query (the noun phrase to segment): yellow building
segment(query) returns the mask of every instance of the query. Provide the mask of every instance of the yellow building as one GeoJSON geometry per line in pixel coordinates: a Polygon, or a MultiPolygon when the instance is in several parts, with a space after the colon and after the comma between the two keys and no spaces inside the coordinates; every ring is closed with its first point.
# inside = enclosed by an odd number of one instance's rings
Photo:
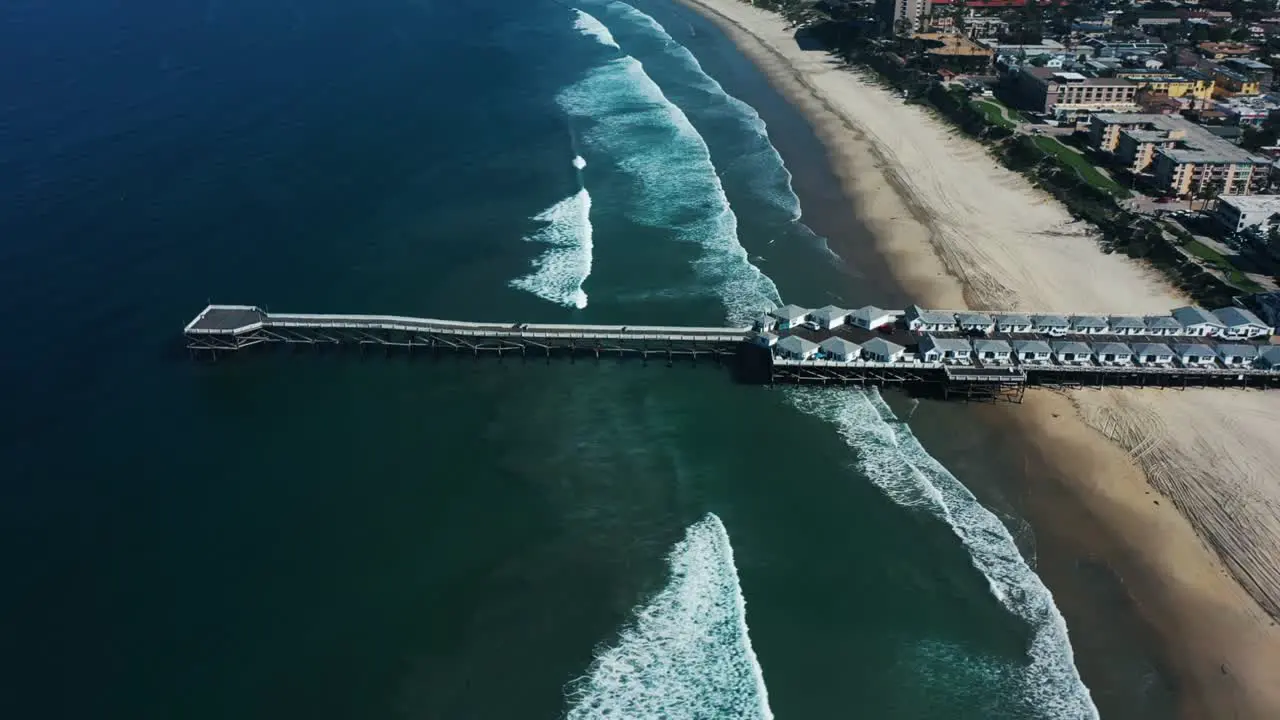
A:
{"type": "Polygon", "coordinates": [[[1258,80],[1244,74],[1222,67],[1217,67],[1214,71],[1214,97],[1230,97],[1238,95],[1256,95],[1261,93],[1261,86],[1258,80]]]}
{"type": "Polygon", "coordinates": [[[1137,84],[1140,90],[1164,93],[1173,98],[1190,97],[1207,101],[1213,97],[1215,89],[1215,78],[1206,74],[1195,71],[1186,71],[1182,73],[1174,73],[1167,71],[1131,71],[1117,73],[1116,77],[1128,80],[1137,84]]]}

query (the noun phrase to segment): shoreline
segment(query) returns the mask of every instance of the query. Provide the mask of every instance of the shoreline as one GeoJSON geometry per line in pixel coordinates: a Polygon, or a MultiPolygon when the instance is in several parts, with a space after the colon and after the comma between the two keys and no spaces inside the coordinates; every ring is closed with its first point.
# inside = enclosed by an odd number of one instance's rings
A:
{"type": "MultiPolygon", "coordinates": [[[[991,419],[1022,438],[1045,466],[1037,478],[1028,478],[1028,515],[1037,531],[1069,545],[1074,555],[1102,565],[1115,576],[1135,613],[1145,621],[1152,646],[1174,678],[1181,717],[1280,717],[1280,688],[1275,687],[1273,669],[1280,666],[1280,631],[1273,616],[1280,607],[1280,576],[1266,572],[1272,549],[1280,549],[1280,481],[1268,482],[1268,474],[1280,465],[1280,450],[1268,448],[1267,438],[1280,428],[1280,398],[1233,392],[1084,391],[1067,394],[1033,390],[1019,409],[991,411],[991,419]]],[[[1069,298],[1070,306],[1098,312],[1165,311],[1182,299],[1151,267],[1100,252],[1087,227],[1073,220],[1057,202],[987,156],[984,147],[843,68],[824,51],[800,49],[781,17],[737,0],[677,0],[717,24],[813,126],[850,201],[897,281],[921,301],[937,306],[1001,309],[1052,304],[1052,298],[1069,298]]],[[[1044,578],[1056,596],[1062,587],[1044,578]]]]}

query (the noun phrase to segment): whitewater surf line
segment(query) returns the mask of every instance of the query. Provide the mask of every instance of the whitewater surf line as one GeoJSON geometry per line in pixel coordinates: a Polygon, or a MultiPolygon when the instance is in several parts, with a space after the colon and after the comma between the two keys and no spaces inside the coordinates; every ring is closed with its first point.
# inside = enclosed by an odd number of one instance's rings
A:
{"type": "Polygon", "coordinates": [[[592,227],[590,219],[591,197],[582,182],[581,170],[587,165],[582,156],[575,156],[572,161],[578,176],[581,189],[575,194],[558,202],[535,216],[532,220],[545,223],[545,227],[526,237],[526,241],[545,244],[551,246],[532,262],[533,272],[509,282],[511,286],[531,293],[543,299],[580,310],[588,306],[588,298],[582,286],[592,270],[592,227]]]}
{"type": "Polygon", "coordinates": [[[667,584],[655,597],[633,611],[633,619],[621,632],[613,646],[598,652],[586,675],[568,685],[569,720],[622,719],[715,718],[719,720],[768,720],[772,718],[761,668],[750,642],[745,614],[745,604],[727,531],[717,516],[710,513],[690,527],[668,555],[669,577],[667,584]]]}
{"type": "Polygon", "coordinates": [[[860,470],[895,503],[924,512],[947,524],[967,549],[974,567],[985,577],[993,595],[1007,610],[1031,627],[1032,638],[1027,651],[1029,661],[1016,678],[1028,706],[1055,720],[1098,718],[1098,712],[1076,669],[1065,623],[1048,589],[1023,559],[1009,531],[957,478],[925,451],[910,430],[897,419],[877,391],[831,392],[815,388],[790,388],[785,392],[790,403],[800,411],[831,423],[857,453],[860,470]]]}
{"type": "Polygon", "coordinates": [[[575,7],[576,19],[573,26],[585,35],[592,37],[602,44],[617,49],[621,49],[608,29],[595,17],[575,7]]]}

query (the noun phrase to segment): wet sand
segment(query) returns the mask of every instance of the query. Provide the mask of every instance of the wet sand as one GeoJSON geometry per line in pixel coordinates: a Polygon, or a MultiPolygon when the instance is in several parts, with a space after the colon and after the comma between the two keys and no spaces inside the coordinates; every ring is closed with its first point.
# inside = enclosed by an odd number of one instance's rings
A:
{"type": "MultiPolygon", "coordinates": [[[[1280,445],[1280,395],[1224,391],[1127,391],[1031,392],[1021,407],[983,409],[990,422],[1010,428],[1029,449],[1022,507],[1038,535],[1060,549],[1040,569],[1070,621],[1082,621],[1106,602],[1087,598],[1077,575],[1089,571],[1115,579],[1115,602],[1125,602],[1146,621],[1136,632],[1159,651],[1161,669],[1172,673],[1181,717],[1280,718],[1280,632],[1271,614],[1280,613],[1280,574],[1272,558],[1280,557],[1280,445]]],[[[734,0],[681,0],[718,23],[813,124],[850,199],[898,281],[921,302],[936,306],[1108,312],[1163,311],[1185,301],[1146,265],[1100,252],[1087,227],[1073,221],[1061,205],[994,161],[980,144],[962,137],[922,108],[908,106],[819,50],[802,50],[782,18],[734,0]]],[[[1105,672],[1105,661],[1077,647],[1085,679],[1105,672]]]]}

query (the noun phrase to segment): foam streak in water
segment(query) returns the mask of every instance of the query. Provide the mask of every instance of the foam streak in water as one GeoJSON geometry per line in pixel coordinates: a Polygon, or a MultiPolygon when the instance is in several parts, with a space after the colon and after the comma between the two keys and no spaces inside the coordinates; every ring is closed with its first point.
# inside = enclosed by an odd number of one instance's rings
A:
{"type": "Polygon", "coordinates": [[[727,532],[717,516],[710,514],[690,527],[668,557],[670,576],[667,586],[648,603],[636,609],[633,622],[621,632],[616,645],[599,653],[586,676],[570,684],[568,720],[699,718],[768,720],[772,718],[760,666],[748,638],[744,601],[727,532]]]}
{"type": "MultiPolygon", "coordinates": [[[[585,187],[575,194],[555,204],[532,218],[547,225],[525,239],[551,246],[533,262],[534,272],[510,282],[511,286],[530,292],[546,300],[579,309],[587,307],[587,296],[583,289],[583,284],[591,272],[592,256],[592,228],[590,220],[591,198],[585,187]]],[[[586,162],[577,156],[573,162],[580,172],[586,162]]]]}
{"type": "Polygon", "coordinates": [[[857,451],[862,472],[895,502],[930,514],[947,524],[969,551],[973,564],[987,580],[994,596],[1012,613],[1030,626],[1033,636],[1028,650],[1029,662],[1019,680],[1028,705],[1052,718],[1077,720],[1099,716],[1074,664],[1066,625],[1047,588],[1019,554],[1013,538],[997,517],[980,504],[970,491],[924,450],[907,426],[899,422],[878,393],[834,392],[812,389],[792,389],[788,391],[788,400],[801,411],[833,423],[846,442],[857,451]]]}
{"type": "Polygon", "coordinates": [[[594,38],[604,45],[620,49],[607,27],[603,25],[600,21],[591,15],[579,9],[575,9],[577,16],[574,27],[584,34],[594,38]]]}

